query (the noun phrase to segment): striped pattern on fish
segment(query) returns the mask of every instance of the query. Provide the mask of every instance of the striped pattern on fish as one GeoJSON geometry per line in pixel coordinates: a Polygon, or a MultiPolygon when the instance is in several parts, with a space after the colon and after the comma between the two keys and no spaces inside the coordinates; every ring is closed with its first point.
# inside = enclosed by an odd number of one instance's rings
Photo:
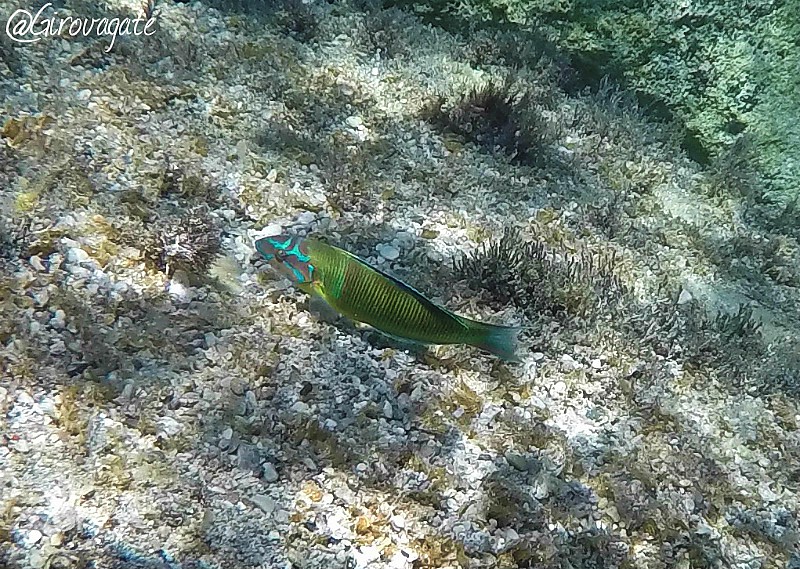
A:
{"type": "Polygon", "coordinates": [[[488,324],[462,317],[432,302],[414,288],[348,252],[315,239],[283,235],[258,239],[256,249],[272,265],[304,291],[320,296],[335,310],[354,320],[368,324],[389,335],[425,344],[468,344],[481,348],[509,361],[518,361],[515,351],[518,328],[488,324]]]}

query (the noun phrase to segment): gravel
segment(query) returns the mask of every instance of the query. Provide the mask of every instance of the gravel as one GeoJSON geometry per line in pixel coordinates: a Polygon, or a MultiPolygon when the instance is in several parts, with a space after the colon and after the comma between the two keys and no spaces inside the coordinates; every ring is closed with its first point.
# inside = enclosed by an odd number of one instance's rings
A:
{"type": "MultiPolygon", "coordinates": [[[[668,566],[780,567],[797,565],[794,540],[800,527],[796,477],[799,413],[793,397],[729,388],[730,368],[685,355],[692,346],[651,350],[664,331],[653,323],[680,317],[705,299],[684,289],[656,305],[663,311],[629,323],[572,310],[580,297],[564,295],[533,316],[522,298],[502,300],[491,273],[477,285],[455,275],[451,261],[476,250],[505,227],[518,227],[563,258],[575,250],[613,251],[632,294],[626,300],[649,307],[663,282],[713,285],[716,278],[659,200],[699,177],[697,166],[666,148],[648,123],[594,100],[546,90],[559,103],[543,112],[566,131],[539,167],[528,167],[419,119],[432,100],[457,100],[461,88],[509,73],[498,37],[459,38],[399,10],[353,11],[348,6],[306,1],[256,23],[249,13],[216,10],[203,3],[158,4],[159,32],[150,39],[136,38],[107,55],[94,44],[45,38],[15,51],[23,63],[16,74],[0,64],[6,112],[0,159],[0,366],[0,565],[11,567],[72,567],[89,558],[99,567],[363,567],[367,568],[559,566],[583,567],[668,566]],[[521,325],[521,364],[507,364],[467,346],[413,347],[394,342],[341,318],[319,315],[301,292],[266,268],[252,249],[255,239],[287,233],[319,234],[391,272],[455,311],[480,320],[521,325]],[[643,193],[619,213],[628,229],[611,239],[592,222],[581,202],[611,190],[606,175],[639,175],[621,185],[643,193]],[[195,261],[164,266],[179,253],[195,261]],[[656,193],[642,189],[654,179],[664,180],[656,193]]],[[[739,216],[697,193],[700,216],[730,233],[739,216]]],[[[751,298],[772,298],[795,307],[797,291],[784,285],[751,298]]],[[[518,77],[528,88],[547,89],[552,80],[527,71],[518,77]]],[[[791,310],[773,310],[776,326],[791,323],[791,310]]],[[[65,5],[58,14],[82,15],[65,5]]],[[[106,9],[128,11],[115,0],[106,9]]]]}

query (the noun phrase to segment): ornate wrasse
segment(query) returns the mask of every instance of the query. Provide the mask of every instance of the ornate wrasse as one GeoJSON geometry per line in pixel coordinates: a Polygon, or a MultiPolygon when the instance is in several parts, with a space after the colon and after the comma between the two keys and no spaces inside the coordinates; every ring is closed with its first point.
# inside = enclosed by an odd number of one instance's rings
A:
{"type": "Polygon", "coordinates": [[[425,298],[419,291],[346,251],[317,240],[284,235],[258,239],[255,244],[257,251],[274,267],[287,276],[302,290],[319,296],[337,311],[354,320],[368,324],[389,335],[425,344],[466,344],[478,347],[509,361],[519,361],[515,351],[518,328],[487,324],[459,316],[425,298]]]}

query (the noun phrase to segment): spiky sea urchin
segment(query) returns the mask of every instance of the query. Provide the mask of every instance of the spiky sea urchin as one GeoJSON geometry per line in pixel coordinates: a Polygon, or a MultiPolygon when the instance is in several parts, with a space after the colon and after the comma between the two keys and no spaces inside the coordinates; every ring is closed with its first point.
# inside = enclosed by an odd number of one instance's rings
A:
{"type": "Polygon", "coordinates": [[[203,273],[214,260],[219,250],[220,229],[204,207],[198,205],[181,215],[169,216],[159,219],[154,225],[154,240],[148,247],[150,255],[159,267],[170,275],[177,269],[182,269],[195,274],[203,273]]]}
{"type": "Polygon", "coordinates": [[[444,108],[444,101],[440,97],[423,110],[423,118],[442,129],[452,132],[491,150],[499,149],[508,154],[514,162],[534,162],[542,158],[545,147],[554,136],[552,128],[535,104],[533,94],[525,89],[515,87],[513,81],[507,80],[501,83],[490,81],[484,85],[473,88],[462,95],[455,105],[448,109],[444,108]]]}

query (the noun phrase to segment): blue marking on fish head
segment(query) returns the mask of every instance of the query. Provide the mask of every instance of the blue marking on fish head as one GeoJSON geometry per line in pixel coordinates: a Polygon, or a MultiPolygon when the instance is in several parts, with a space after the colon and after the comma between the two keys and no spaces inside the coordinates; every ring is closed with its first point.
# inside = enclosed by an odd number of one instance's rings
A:
{"type": "Polygon", "coordinates": [[[297,284],[310,283],[313,279],[314,266],[311,264],[306,242],[300,237],[285,235],[267,237],[257,240],[255,244],[257,251],[276,269],[297,284]]]}

